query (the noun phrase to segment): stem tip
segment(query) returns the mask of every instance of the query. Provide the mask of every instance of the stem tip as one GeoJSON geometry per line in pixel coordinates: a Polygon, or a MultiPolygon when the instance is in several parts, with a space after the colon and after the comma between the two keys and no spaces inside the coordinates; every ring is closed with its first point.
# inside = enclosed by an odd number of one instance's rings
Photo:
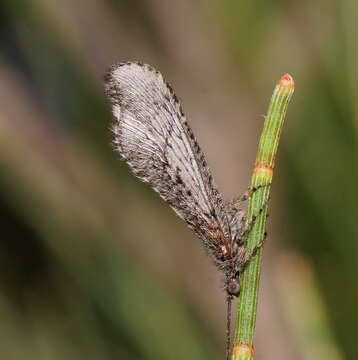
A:
{"type": "Polygon", "coordinates": [[[280,86],[288,88],[294,88],[294,81],[291,75],[287,74],[286,74],[282,76],[277,85],[280,86]]]}

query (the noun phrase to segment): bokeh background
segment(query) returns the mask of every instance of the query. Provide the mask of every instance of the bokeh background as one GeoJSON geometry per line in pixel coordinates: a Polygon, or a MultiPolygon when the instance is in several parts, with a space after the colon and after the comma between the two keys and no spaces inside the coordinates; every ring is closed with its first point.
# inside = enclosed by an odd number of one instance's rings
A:
{"type": "Polygon", "coordinates": [[[295,77],[296,89],[284,129],[273,185],[268,226],[269,238],[265,247],[255,345],[257,359],[319,359],[332,360],[357,358],[358,289],[357,156],[358,115],[358,90],[357,3],[352,0],[281,1],[247,0],[179,0],[89,0],[85,1],[55,0],[2,0],[0,7],[0,209],[1,218],[0,267],[0,358],[5,360],[110,359],[182,360],[223,359],[225,344],[225,304],[221,277],[206,256],[197,239],[158,196],[134,178],[112,150],[110,129],[111,115],[103,93],[103,74],[110,64],[126,60],[141,60],[160,69],[176,90],[220,188],[227,199],[243,192],[249,184],[264,115],[275,83],[287,71],[295,77]]]}

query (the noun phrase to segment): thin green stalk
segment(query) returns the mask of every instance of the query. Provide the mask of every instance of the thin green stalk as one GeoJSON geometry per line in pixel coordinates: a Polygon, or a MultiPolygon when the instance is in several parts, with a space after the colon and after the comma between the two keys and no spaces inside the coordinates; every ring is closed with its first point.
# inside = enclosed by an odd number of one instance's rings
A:
{"type": "MultiPolygon", "coordinates": [[[[251,184],[252,188],[262,185],[268,185],[258,189],[250,199],[248,207],[248,215],[249,217],[259,213],[259,210],[263,208],[263,210],[256,220],[247,240],[247,245],[250,250],[254,249],[264,238],[267,208],[267,202],[269,197],[270,187],[272,180],[275,157],[287,107],[294,90],[294,83],[292,77],[286,73],[277,84],[274,90],[269,107],[259,145],[255,166],[253,173],[251,184]]],[[[241,292],[238,303],[238,310],[233,350],[231,360],[253,360],[253,341],[255,326],[257,307],[258,287],[259,283],[262,254],[262,248],[257,253],[257,254],[248,265],[242,275],[241,280],[241,292]]]]}

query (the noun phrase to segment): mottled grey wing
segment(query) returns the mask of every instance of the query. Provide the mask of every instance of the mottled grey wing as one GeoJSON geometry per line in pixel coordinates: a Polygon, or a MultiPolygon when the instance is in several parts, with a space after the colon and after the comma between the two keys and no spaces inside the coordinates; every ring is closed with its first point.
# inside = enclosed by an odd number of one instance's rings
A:
{"type": "Polygon", "coordinates": [[[183,113],[179,102],[171,87],[167,84],[160,73],[148,65],[130,62],[117,65],[112,67],[105,77],[106,86],[106,92],[111,101],[113,113],[116,120],[113,128],[115,145],[122,158],[126,161],[136,176],[151,186],[204,241],[208,247],[214,250],[222,243],[223,235],[228,235],[229,230],[224,208],[223,200],[215,185],[204,156],[183,113]]]}

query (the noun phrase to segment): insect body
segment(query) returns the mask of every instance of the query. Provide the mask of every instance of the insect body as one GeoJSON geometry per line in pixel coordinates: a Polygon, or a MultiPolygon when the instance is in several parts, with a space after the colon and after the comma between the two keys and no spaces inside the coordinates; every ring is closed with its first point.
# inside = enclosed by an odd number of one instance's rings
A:
{"type": "Polygon", "coordinates": [[[244,211],[238,207],[238,201],[225,203],[212,177],[204,155],[187,121],[179,101],[172,88],[158,71],[146,64],[126,62],[113,66],[105,77],[105,89],[110,100],[115,121],[113,128],[115,148],[137,177],[151,186],[174,210],[200,238],[217,266],[225,274],[225,286],[229,302],[240,293],[239,279],[240,273],[252,257],[253,253],[247,250],[244,241],[252,225],[254,218],[247,219],[244,211]]]}

